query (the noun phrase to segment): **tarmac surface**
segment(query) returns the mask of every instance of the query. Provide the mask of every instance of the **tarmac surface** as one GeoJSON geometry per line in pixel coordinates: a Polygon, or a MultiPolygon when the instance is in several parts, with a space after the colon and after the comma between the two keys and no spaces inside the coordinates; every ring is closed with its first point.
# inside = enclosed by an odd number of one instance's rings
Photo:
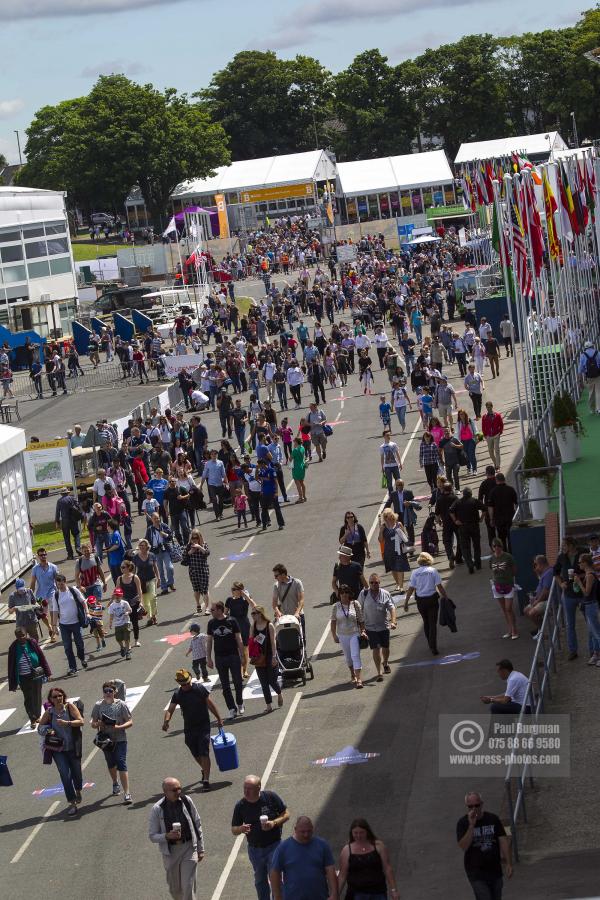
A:
{"type": "MultiPolygon", "coordinates": [[[[487,809],[503,815],[503,779],[440,778],[438,774],[438,717],[441,713],[482,714],[480,695],[500,690],[494,663],[507,654],[521,672],[529,670],[532,648],[526,625],[520,620],[521,639],[509,644],[501,639],[503,622],[492,598],[486,568],[470,577],[463,565],[450,572],[443,554],[436,560],[449,594],[457,604],[458,634],[441,630],[439,659],[430,657],[414,601],[391,636],[391,674],[377,684],[369,651],[363,651],[365,690],[355,693],[339,648],[329,637],[329,592],[344,511],[353,509],[369,535],[372,557],[365,570],[382,574],[382,587],[391,587],[391,576],[384,576],[375,527],[384,498],[380,485],[378,391],[388,387],[386,374],[375,372],[375,395],[364,398],[355,375],[345,389],[328,389],[325,410],[334,427],[326,461],[309,465],[306,480],[308,503],[296,506],[293,484],[284,510],[285,530],[238,530],[230,512],[217,524],[209,511],[201,513],[201,529],[210,548],[211,598],[226,599],[232,580],[242,579],[256,601],[270,607],[273,565],[280,561],[305,584],[307,643],[315,673],[314,682],[284,688],[284,707],[267,716],[262,695],[248,697],[245,715],[226,727],[238,740],[240,768],[219,774],[213,761],[212,793],[199,793],[200,770],[185,746],[178,712],[168,735],[161,732],[163,712],[175,687],[174,671],[186,663],[186,630],[193,620],[194,602],[186,570],[176,565],[176,593],[159,599],[159,627],[141,630],[141,643],[130,662],[121,660],[113,636],[76,679],[65,679],[66,661],[60,643],[46,648],[55,682],[84,701],[86,722],[107,676],[123,677],[135,701],[128,756],[133,804],[129,808],[111,794],[111,781],[89,725],[83,731],[84,792],[78,819],[66,820],[64,795],[38,793],[60,783],[55,766],[42,766],[38,737],[27,729],[21,693],[12,694],[0,683],[0,746],[7,759],[15,786],[2,792],[0,858],[4,896],[19,897],[42,876],[45,900],[84,895],[103,900],[125,893],[132,900],[168,896],[159,850],[147,840],[148,816],[165,776],[176,775],[199,807],[205,833],[206,855],[198,870],[199,898],[242,900],[256,896],[244,842],[230,835],[231,813],[247,773],[263,774],[263,784],[282,795],[293,820],[300,814],[309,814],[338,857],[352,817],[364,814],[389,849],[402,899],[471,898],[454,832],[467,789],[482,791],[487,809]],[[350,748],[369,755],[361,764],[334,766],[314,764],[350,748]]],[[[503,896],[546,900],[596,895],[597,860],[592,853],[546,857],[541,850],[537,860],[519,864],[503,896]]],[[[74,410],[79,397],[66,398],[69,424],[108,412],[116,418],[144,398],[93,392],[74,410]]],[[[403,480],[420,498],[430,495],[417,459],[421,430],[415,413],[409,414],[406,435],[394,434],[404,458],[403,480]]],[[[501,379],[488,382],[487,394],[504,414],[516,405],[513,362],[501,360],[501,379]]],[[[58,434],[64,427],[65,414],[44,410],[41,401],[35,428],[58,434]]],[[[520,442],[518,421],[508,421],[502,447],[506,469],[520,442]]],[[[4,674],[13,625],[0,624],[0,655],[4,674]]],[[[483,443],[478,449],[480,475],[463,481],[476,489],[482,479],[488,451],[483,443]]],[[[205,417],[211,439],[219,438],[218,420],[212,413],[205,417]]],[[[222,715],[226,713],[218,682],[212,695],[222,715]]],[[[457,390],[461,387],[456,366],[446,369],[457,390]]],[[[290,409],[291,425],[298,426],[299,413],[290,409]]],[[[470,408],[468,397],[461,393],[458,404],[470,408]]],[[[133,532],[139,537],[143,528],[136,518],[133,532]]],[[[425,498],[417,533],[428,509],[425,498]]]]}

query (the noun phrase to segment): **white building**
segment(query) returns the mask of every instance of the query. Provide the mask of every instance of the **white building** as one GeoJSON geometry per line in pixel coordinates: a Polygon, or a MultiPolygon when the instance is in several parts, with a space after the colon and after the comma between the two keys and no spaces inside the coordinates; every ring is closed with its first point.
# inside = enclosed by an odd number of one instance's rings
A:
{"type": "Polygon", "coordinates": [[[523,153],[534,162],[547,161],[554,151],[567,150],[567,145],[557,131],[550,131],[541,133],[474,142],[462,143],[455,159],[455,165],[476,160],[499,159],[510,157],[512,153],[523,153]]]}
{"type": "Polygon", "coordinates": [[[31,535],[29,525],[29,511],[23,459],[23,451],[26,445],[25,432],[21,429],[0,424],[0,591],[31,564],[33,556],[31,535]]]}
{"type": "Polygon", "coordinates": [[[70,241],[64,193],[21,187],[0,187],[0,323],[14,333],[32,329],[44,337],[53,333],[70,332],[70,323],[76,311],[77,287],[70,241]]]}

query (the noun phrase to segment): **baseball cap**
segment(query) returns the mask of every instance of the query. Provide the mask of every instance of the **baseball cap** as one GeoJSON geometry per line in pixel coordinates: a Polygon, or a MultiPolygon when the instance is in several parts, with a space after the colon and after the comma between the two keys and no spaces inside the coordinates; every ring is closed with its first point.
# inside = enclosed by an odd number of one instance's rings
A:
{"type": "Polygon", "coordinates": [[[188,684],[192,681],[192,676],[188,670],[182,668],[176,671],[175,676],[175,680],[180,684],[188,684]]]}
{"type": "Polygon", "coordinates": [[[199,633],[200,631],[200,627],[198,623],[191,623],[189,627],[189,631],[199,633]]]}
{"type": "Polygon", "coordinates": [[[15,587],[18,591],[25,588],[25,583],[24,579],[20,578],[17,578],[15,582],[15,587]]]}
{"type": "Polygon", "coordinates": [[[120,588],[116,588],[113,592],[113,596],[117,597],[121,597],[124,596],[124,591],[120,588]]]}
{"type": "Polygon", "coordinates": [[[586,341],[584,345],[585,350],[586,349],[589,349],[593,347],[593,343],[589,341],[586,341]]]}

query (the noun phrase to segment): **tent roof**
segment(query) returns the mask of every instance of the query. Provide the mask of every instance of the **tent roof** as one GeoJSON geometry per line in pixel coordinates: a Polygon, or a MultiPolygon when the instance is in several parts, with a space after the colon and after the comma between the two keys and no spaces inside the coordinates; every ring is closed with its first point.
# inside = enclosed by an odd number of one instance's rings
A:
{"type": "MultiPolygon", "coordinates": [[[[236,161],[227,166],[217,168],[214,176],[204,179],[195,179],[179,184],[171,196],[178,198],[209,193],[247,189],[258,189],[277,185],[309,182],[315,178],[324,154],[323,149],[306,152],[248,160],[236,161]]],[[[330,167],[329,178],[334,176],[333,165],[326,156],[330,167]]]]}
{"type": "Polygon", "coordinates": [[[436,150],[428,152],[343,163],[338,163],[338,175],[343,194],[348,196],[432,186],[445,184],[453,182],[453,176],[444,151],[436,150]]]}
{"type": "Polygon", "coordinates": [[[455,160],[457,164],[474,160],[495,158],[508,156],[513,152],[522,152],[528,155],[549,155],[551,149],[567,149],[567,145],[557,131],[542,132],[544,133],[503,138],[491,140],[465,143],[461,144],[455,160]]]}

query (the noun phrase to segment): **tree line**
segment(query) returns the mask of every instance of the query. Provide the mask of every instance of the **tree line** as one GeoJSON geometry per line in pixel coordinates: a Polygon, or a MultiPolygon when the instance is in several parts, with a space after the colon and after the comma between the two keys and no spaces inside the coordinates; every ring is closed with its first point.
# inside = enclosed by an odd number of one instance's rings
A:
{"type": "Polygon", "coordinates": [[[132,185],[138,184],[153,220],[158,223],[176,183],[189,178],[207,176],[229,161],[297,152],[324,147],[333,149],[339,161],[401,154],[442,144],[452,160],[462,142],[551,130],[570,136],[574,111],[580,140],[598,137],[600,102],[600,69],[583,56],[600,45],[600,6],[583,13],[575,26],[505,38],[488,35],[469,35],[393,66],[377,48],[360,53],[346,69],[334,75],[316,58],[298,54],[294,59],[281,59],[272,51],[242,51],[214,75],[209,85],[190,96],[135,83],[122,75],[101,76],[88,95],[39,109],[27,131],[26,164],[18,178],[19,184],[68,191],[70,202],[85,209],[109,208],[120,211],[132,185]]]}

